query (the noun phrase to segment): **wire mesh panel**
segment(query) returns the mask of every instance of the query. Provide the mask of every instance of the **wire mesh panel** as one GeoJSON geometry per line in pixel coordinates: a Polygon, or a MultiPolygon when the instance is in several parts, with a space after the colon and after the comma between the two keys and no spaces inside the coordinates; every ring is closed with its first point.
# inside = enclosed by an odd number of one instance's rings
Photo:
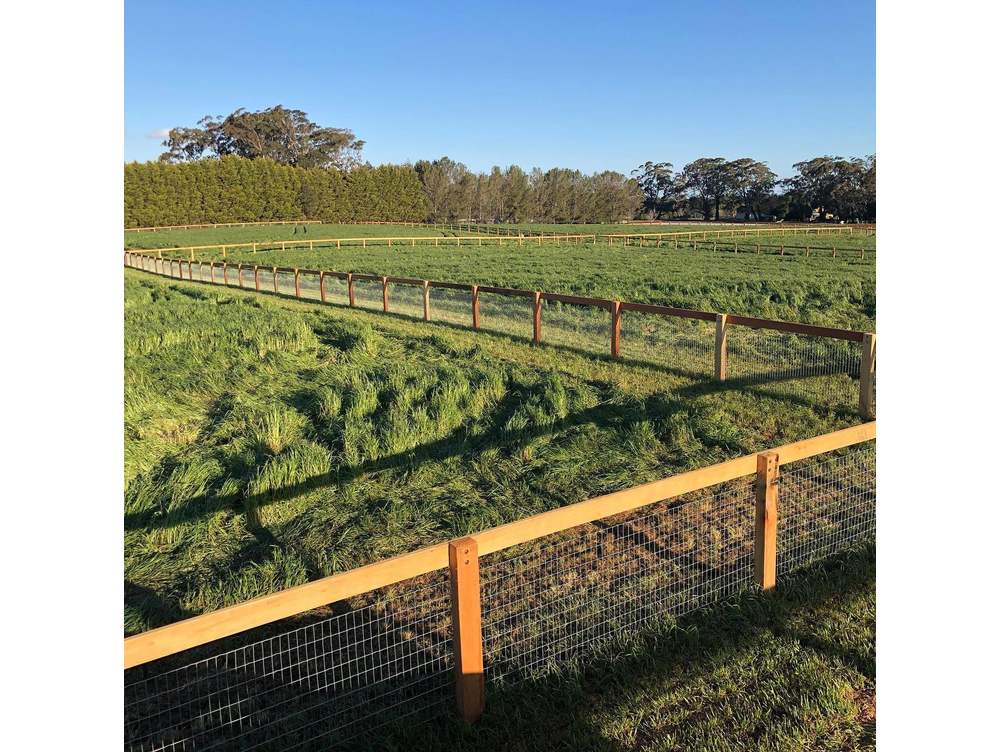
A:
{"type": "Polygon", "coordinates": [[[472,295],[471,290],[465,290],[431,286],[430,295],[431,319],[435,321],[442,321],[463,326],[472,326],[472,295]]]}
{"type": "Polygon", "coordinates": [[[479,320],[481,329],[529,339],[533,339],[533,326],[534,304],[533,298],[529,297],[504,295],[494,293],[480,292],[479,296],[480,312],[479,320]]]}
{"type": "MultiPolygon", "coordinates": [[[[295,296],[295,277],[294,272],[290,270],[286,271],[279,270],[277,273],[278,285],[278,292],[283,295],[295,296]]],[[[273,273],[272,275],[272,283],[273,281],[273,273]]]]}
{"type": "Polygon", "coordinates": [[[821,456],[781,467],[778,493],[777,566],[779,575],[836,553],[862,540],[875,538],[875,443],[869,442],[848,449],[834,456],[821,456]]]}
{"type": "Polygon", "coordinates": [[[577,528],[527,544],[510,553],[500,552],[483,558],[481,571],[484,644],[487,677],[492,683],[529,678],[559,669],[569,660],[614,650],[641,634],[668,625],[673,619],[700,607],[734,596],[753,584],[754,484],[752,477],[696,492],[624,515],[577,528]]]}
{"type": "Polygon", "coordinates": [[[391,312],[416,318],[423,318],[423,286],[396,282],[389,282],[389,299],[391,312]]]}
{"type": "Polygon", "coordinates": [[[345,306],[349,306],[349,297],[347,279],[328,274],[324,275],[324,286],[326,293],[326,303],[345,306]]]}
{"type": "Polygon", "coordinates": [[[240,269],[239,280],[242,287],[249,289],[255,289],[254,271],[253,267],[247,267],[245,266],[240,269]]]}
{"type": "Polygon", "coordinates": [[[353,281],[356,307],[360,307],[379,310],[383,310],[383,290],[381,280],[356,279],[353,281]]]}
{"type": "Polygon", "coordinates": [[[606,354],[610,352],[610,336],[611,312],[607,308],[579,305],[554,301],[542,301],[542,342],[569,347],[595,354],[606,354]]]}
{"type": "Polygon", "coordinates": [[[620,352],[622,357],[633,360],[678,369],[697,374],[709,375],[713,374],[715,333],[714,322],[648,313],[624,309],[621,313],[620,352]]]}
{"type": "Polygon", "coordinates": [[[319,274],[315,272],[300,271],[300,294],[303,299],[320,300],[319,274]]]}
{"type": "Polygon", "coordinates": [[[454,679],[450,637],[450,595],[446,571],[364,595],[365,601],[333,606],[333,615],[292,630],[244,638],[243,645],[220,652],[193,650],[125,672],[125,748],[129,750],[179,750],[330,749],[367,737],[377,728],[428,719],[453,707],[454,679]]]}
{"type": "Polygon", "coordinates": [[[728,378],[754,383],[771,380],[842,374],[857,377],[860,371],[860,349],[858,343],[843,340],[738,326],[729,326],[726,336],[728,368],[728,378]]]}

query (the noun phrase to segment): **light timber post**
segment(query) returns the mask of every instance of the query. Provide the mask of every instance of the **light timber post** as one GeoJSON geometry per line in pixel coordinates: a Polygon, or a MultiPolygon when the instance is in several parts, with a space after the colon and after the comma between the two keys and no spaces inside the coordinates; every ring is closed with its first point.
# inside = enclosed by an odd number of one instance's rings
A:
{"type": "Polygon", "coordinates": [[[541,293],[537,290],[534,294],[533,323],[533,341],[535,345],[541,345],[541,293]]]}
{"type": "Polygon", "coordinates": [[[728,318],[728,314],[716,314],[715,348],[714,369],[716,381],[725,381],[727,374],[727,348],[728,318]]]}
{"type": "Polygon", "coordinates": [[[452,614],[452,639],[456,677],[456,698],[459,715],[468,723],[473,723],[481,717],[485,704],[485,693],[479,561],[477,544],[474,538],[466,538],[448,543],[452,614]]]}
{"type": "Polygon", "coordinates": [[[210,262],[210,276],[211,284],[216,284],[215,273],[215,267],[214,262],[210,262]]]}
{"type": "Polygon", "coordinates": [[[865,333],[861,343],[860,397],[859,404],[861,415],[867,419],[875,419],[875,412],[874,384],[876,349],[876,335],[872,333],[865,333]]]}
{"type": "Polygon", "coordinates": [[[319,278],[320,296],[322,303],[326,303],[325,278],[325,273],[321,270],[319,274],[319,278]]]}
{"type": "Polygon", "coordinates": [[[754,557],[756,582],[764,591],[774,588],[776,582],[777,546],[776,540],[777,526],[777,485],[779,461],[778,453],[773,452],[765,452],[757,455],[757,469],[755,495],[756,500],[754,557]]]}
{"type": "Polygon", "coordinates": [[[389,297],[388,278],[384,276],[382,278],[382,288],[383,308],[384,312],[389,312],[390,309],[389,304],[389,297]]]}
{"type": "Polygon", "coordinates": [[[228,287],[228,266],[224,261],[223,265],[223,285],[228,287]]]}
{"type": "Polygon", "coordinates": [[[430,304],[430,286],[428,280],[423,280],[423,313],[425,321],[431,321],[430,304]]]}
{"type": "Polygon", "coordinates": [[[273,278],[273,289],[275,294],[279,293],[278,273],[278,269],[275,265],[273,268],[272,266],[273,278]]]}
{"type": "Polygon", "coordinates": [[[254,278],[255,290],[259,292],[260,290],[259,265],[254,265],[254,278]]]}
{"type": "Polygon", "coordinates": [[[472,285],[472,324],[473,328],[478,330],[480,327],[480,310],[479,289],[479,285],[472,285]]]}
{"type": "Polygon", "coordinates": [[[355,307],[355,300],[354,279],[352,273],[347,273],[347,279],[349,306],[351,307],[355,307]]]}
{"type": "Polygon", "coordinates": [[[620,341],[621,319],[621,301],[612,301],[611,310],[611,356],[614,358],[620,358],[620,341]]]}
{"type": "Polygon", "coordinates": [[[300,289],[300,272],[298,268],[294,268],[294,281],[295,297],[298,298],[301,296],[300,289]]]}

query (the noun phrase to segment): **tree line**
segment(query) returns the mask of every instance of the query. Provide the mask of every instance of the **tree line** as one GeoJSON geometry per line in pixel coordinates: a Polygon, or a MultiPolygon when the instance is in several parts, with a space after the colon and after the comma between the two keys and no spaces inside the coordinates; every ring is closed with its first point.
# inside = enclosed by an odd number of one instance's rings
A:
{"type": "Polygon", "coordinates": [[[605,223],[637,218],[670,219],[697,217],[704,219],[875,220],[875,158],[819,157],[794,164],[795,176],[782,180],[763,162],[752,159],[698,158],[675,173],[672,163],[647,161],[628,176],[612,170],[591,174],[564,168],[525,170],[515,165],[478,174],[448,157],[406,165],[371,166],[360,161],[363,144],[350,130],[318,126],[301,111],[277,106],[256,113],[238,110],[227,116],[207,116],[195,126],[170,129],[160,161],[125,165],[125,226],[306,219],[327,221],[443,221],[573,223],[605,223]]]}

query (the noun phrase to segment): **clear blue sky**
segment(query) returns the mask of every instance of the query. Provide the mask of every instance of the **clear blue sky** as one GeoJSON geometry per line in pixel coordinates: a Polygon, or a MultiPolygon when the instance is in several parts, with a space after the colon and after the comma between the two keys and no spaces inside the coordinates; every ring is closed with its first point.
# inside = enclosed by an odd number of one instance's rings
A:
{"type": "Polygon", "coordinates": [[[278,104],[301,109],[320,125],[350,128],[367,143],[362,156],[374,164],[450,156],[477,171],[515,163],[525,167],[630,170],[647,159],[672,162],[677,168],[698,156],[752,157],[766,161],[781,176],[789,175],[793,162],[819,155],[865,156],[875,149],[875,7],[870,2],[583,2],[310,2],[207,2],[127,0],[125,34],[125,160],[156,159],[163,130],[242,107],[255,110],[278,104]]]}

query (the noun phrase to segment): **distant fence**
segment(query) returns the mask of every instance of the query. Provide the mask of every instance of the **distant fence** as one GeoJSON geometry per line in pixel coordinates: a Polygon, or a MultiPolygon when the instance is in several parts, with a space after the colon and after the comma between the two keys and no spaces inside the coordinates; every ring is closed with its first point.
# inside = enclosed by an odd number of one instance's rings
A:
{"type": "Polygon", "coordinates": [[[138,751],[194,749],[329,749],[384,736],[387,730],[429,721],[455,709],[465,721],[475,722],[485,710],[486,691],[499,692],[598,656],[613,660],[646,634],[661,632],[687,613],[754,591],[769,590],[791,571],[875,538],[875,422],[871,422],[580,502],[238,604],[124,639],[125,749],[138,751]]]}
{"type": "Polygon", "coordinates": [[[705,250],[739,253],[784,255],[789,254],[826,256],[864,259],[875,252],[875,247],[865,248],[828,246],[761,243],[752,241],[741,244],[738,240],[708,239],[692,239],[667,235],[663,236],[647,237],[643,235],[618,236],[623,246],[645,247],[690,248],[696,251],[705,250]]]}
{"type": "Polygon", "coordinates": [[[197,229],[254,226],[289,225],[318,224],[322,220],[306,220],[287,220],[244,222],[214,223],[202,223],[167,226],[152,226],[144,227],[124,228],[124,232],[152,232],[182,229],[197,229]]]}
{"type": "Polygon", "coordinates": [[[733,228],[722,230],[708,230],[677,232],[639,233],[615,233],[599,236],[608,240],[608,245],[619,243],[625,245],[641,245],[655,241],[676,241],[730,237],[761,237],[792,234],[813,235],[845,235],[852,236],[856,234],[866,237],[875,236],[875,227],[871,225],[850,225],[800,226],[770,225],[766,227],[742,228],[733,228]]]}
{"type": "Polygon", "coordinates": [[[859,378],[859,409],[866,418],[874,417],[875,334],[864,332],[744,316],[521,289],[346,272],[220,262],[196,262],[144,253],[125,252],[125,266],[169,277],[285,295],[318,302],[390,312],[531,339],[536,345],[547,343],[711,374],[718,382],[729,379],[756,382],[841,374],[859,378]]]}

